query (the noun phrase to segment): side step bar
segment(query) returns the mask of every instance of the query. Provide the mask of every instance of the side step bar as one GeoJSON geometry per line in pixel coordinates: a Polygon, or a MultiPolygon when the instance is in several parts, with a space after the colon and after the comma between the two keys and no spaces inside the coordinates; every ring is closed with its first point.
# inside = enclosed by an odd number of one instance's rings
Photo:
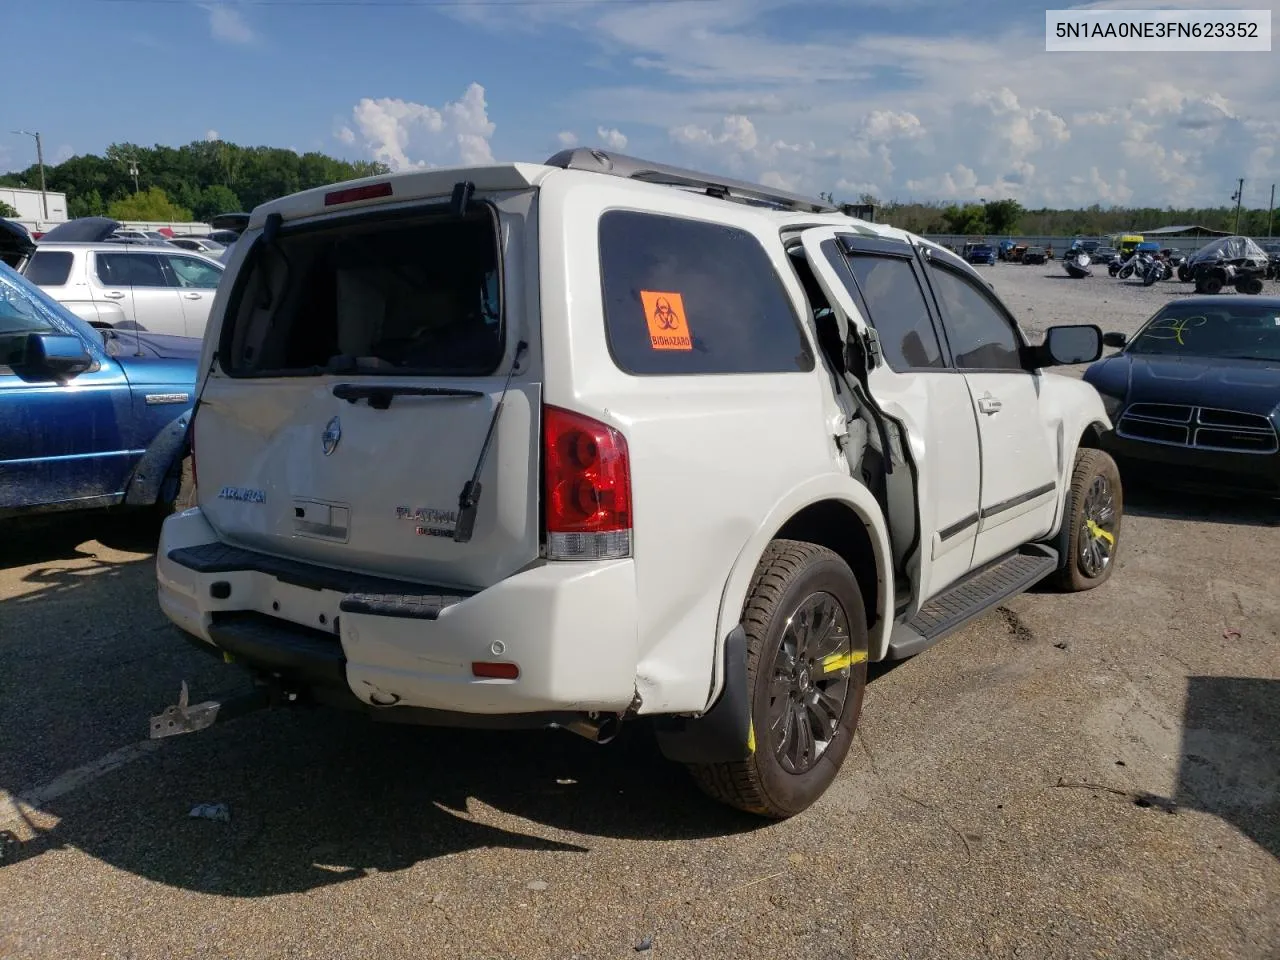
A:
{"type": "Polygon", "coordinates": [[[1023,592],[1055,571],[1059,564],[1059,553],[1051,547],[1040,544],[1028,544],[968,575],[925,603],[916,615],[906,622],[896,624],[891,634],[887,659],[899,660],[914,656],[1009,598],[1023,592]]]}

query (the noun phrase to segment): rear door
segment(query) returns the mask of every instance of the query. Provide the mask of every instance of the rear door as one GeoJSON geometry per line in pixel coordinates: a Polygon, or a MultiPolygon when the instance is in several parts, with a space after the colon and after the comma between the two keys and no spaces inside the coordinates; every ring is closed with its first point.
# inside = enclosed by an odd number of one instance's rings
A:
{"type": "Polygon", "coordinates": [[[171,281],[179,291],[183,314],[185,335],[194,338],[202,337],[206,326],[212,301],[223,272],[221,268],[196,257],[179,254],[162,254],[161,258],[166,265],[171,281]]]}
{"type": "Polygon", "coordinates": [[[171,284],[160,254],[128,249],[118,253],[96,253],[99,278],[109,278],[112,285],[104,295],[109,299],[123,299],[117,294],[127,290],[127,296],[132,305],[131,320],[143,329],[153,333],[185,336],[185,323],[182,302],[178,288],[171,284]]]}
{"type": "Polygon", "coordinates": [[[476,200],[463,218],[433,208],[326,220],[283,228],[276,249],[247,234],[242,243],[253,244],[239,272],[221,325],[217,365],[204,386],[195,422],[200,507],[223,539],[263,552],[444,586],[483,588],[515,572],[539,557],[540,346],[536,334],[536,291],[524,266],[537,244],[524,225],[530,194],[497,205],[476,200]],[[481,493],[471,540],[455,541],[461,492],[474,473],[509,372],[512,378],[480,477],[481,493]]]}
{"type": "Polygon", "coordinates": [[[957,368],[962,372],[978,423],[981,442],[981,497],[978,534],[973,559],[975,565],[983,564],[1049,532],[1056,516],[1060,443],[1041,407],[1039,374],[1025,369],[1021,353],[1025,341],[1013,317],[982,282],[936,259],[930,261],[928,277],[941,309],[943,326],[957,368]]]}
{"type": "Polygon", "coordinates": [[[903,240],[864,237],[855,233],[824,229],[805,231],[805,250],[828,294],[847,311],[867,322],[878,336],[885,361],[869,373],[869,388],[884,412],[905,425],[918,469],[921,535],[921,597],[930,596],[968,572],[978,527],[980,467],[978,428],[964,378],[948,362],[914,248],[903,240]]]}

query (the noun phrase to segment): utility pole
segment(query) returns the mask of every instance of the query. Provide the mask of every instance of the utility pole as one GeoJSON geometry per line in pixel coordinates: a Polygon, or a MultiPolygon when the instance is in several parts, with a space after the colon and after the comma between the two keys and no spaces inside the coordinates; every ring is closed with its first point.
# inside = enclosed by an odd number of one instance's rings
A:
{"type": "Polygon", "coordinates": [[[129,172],[134,181],[135,187],[135,196],[139,191],[139,187],[138,183],[139,171],[136,160],[131,157],[129,162],[130,166],[129,172]]]}
{"type": "Polygon", "coordinates": [[[1242,199],[1244,178],[1238,179],[1238,190],[1232,195],[1231,199],[1236,201],[1235,226],[1233,232],[1238,235],[1239,231],[1240,208],[1242,199]]]}
{"type": "Polygon", "coordinates": [[[1272,225],[1275,203],[1275,184],[1272,184],[1268,213],[1268,222],[1267,235],[1269,239],[1272,235],[1272,225]]]}
{"type": "Polygon", "coordinates": [[[39,169],[41,190],[43,219],[47,222],[49,218],[44,163],[43,159],[41,135],[39,132],[30,132],[22,130],[12,132],[21,135],[32,136],[35,140],[37,152],[37,161],[39,169]]]}

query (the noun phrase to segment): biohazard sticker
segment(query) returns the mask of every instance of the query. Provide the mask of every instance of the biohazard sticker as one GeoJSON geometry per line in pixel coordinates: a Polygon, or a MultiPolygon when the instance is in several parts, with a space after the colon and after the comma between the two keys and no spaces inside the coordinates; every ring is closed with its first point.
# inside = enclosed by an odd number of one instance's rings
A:
{"type": "Polygon", "coordinates": [[[640,293],[648,325],[652,350],[693,350],[681,293],[642,291],[640,293]]]}

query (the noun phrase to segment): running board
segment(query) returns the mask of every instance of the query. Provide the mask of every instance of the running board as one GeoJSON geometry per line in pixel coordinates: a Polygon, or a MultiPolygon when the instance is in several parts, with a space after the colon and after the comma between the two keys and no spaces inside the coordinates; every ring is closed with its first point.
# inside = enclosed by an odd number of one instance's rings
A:
{"type": "Polygon", "coordinates": [[[968,575],[925,603],[918,613],[909,620],[895,625],[890,638],[887,659],[900,660],[917,654],[1011,597],[1023,592],[1056,570],[1059,564],[1058,551],[1041,544],[1028,544],[968,575]]]}

